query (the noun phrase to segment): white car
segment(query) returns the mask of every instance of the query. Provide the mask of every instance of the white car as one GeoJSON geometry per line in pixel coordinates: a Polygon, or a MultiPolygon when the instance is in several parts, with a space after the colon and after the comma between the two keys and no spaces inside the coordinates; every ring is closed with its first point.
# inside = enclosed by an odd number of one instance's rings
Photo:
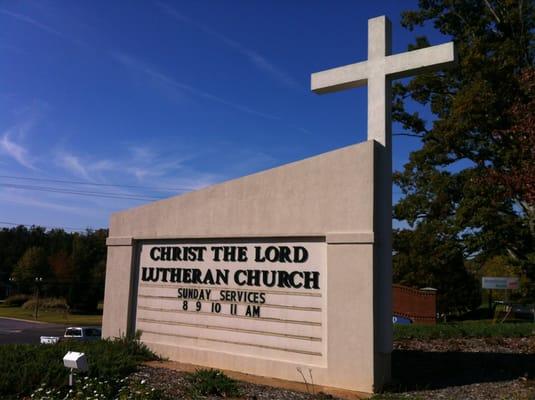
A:
{"type": "Polygon", "coordinates": [[[89,341],[100,340],[102,335],[101,328],[97,327],[68,327],[65,331],[63,338],[70,340],[89,341]]]}
{"type": "Polygon", "coordinates": [[[63,336],[64,337],[52,336],[40,336],[40,344],[55,344],[62,340],[90,341],[99,340],[101,339],[101,328],[97,327],[67,327],[63,336]]]}

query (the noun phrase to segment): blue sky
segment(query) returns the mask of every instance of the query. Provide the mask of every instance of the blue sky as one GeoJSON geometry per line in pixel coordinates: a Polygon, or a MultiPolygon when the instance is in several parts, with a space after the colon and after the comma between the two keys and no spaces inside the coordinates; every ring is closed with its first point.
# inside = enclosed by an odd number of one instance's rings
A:
{"type": "MultiPolygon", "coordinates": [[[[0,1],[0,226],[15,223],[79,229],[106,227],[112,212],[266,169],[366,140],[366,88],[319,96],[310,92],[310,73],[364,60],[367,52],[367,19],[385,14],[393,21],[393,53],[405,51],[416,35],[426,34],[433,45],[448,41],[429,26],[410,33],[399,25],[401,11],[416,8],[416,1],[195,1],[107,1],[66,2],[44,1],[0,1]]],[[[394,167],[398,169],[407,161],[409,152],[420,145],[416,138],[394,137],[394,167]]]]}

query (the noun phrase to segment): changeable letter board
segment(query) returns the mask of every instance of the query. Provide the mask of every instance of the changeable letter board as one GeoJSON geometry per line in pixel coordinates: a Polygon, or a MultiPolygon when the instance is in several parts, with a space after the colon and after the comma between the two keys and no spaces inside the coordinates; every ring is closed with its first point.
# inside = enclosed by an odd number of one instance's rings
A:
{"type": "Polygon", "coordinates": [[[142,330],[142,341],[186,348],[203,349],[321,366],[325,364],[326,336],[326,243],[312,238],[308,241],[215,243],[208,241],[178,241],[144,242],[140,247],[137,281],[137,303],[135,309],[136,330],[142,330]]]}

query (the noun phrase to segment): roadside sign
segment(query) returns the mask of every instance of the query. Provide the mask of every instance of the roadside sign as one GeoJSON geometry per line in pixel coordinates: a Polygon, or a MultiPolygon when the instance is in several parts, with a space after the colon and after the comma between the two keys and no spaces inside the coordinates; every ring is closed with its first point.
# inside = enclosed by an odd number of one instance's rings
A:
{"type": "Polygon", "coordinates": [[[510,289],[519,289],[519,277],[482,277],[482,289],[499,289],[503,290],[510,289]]]}

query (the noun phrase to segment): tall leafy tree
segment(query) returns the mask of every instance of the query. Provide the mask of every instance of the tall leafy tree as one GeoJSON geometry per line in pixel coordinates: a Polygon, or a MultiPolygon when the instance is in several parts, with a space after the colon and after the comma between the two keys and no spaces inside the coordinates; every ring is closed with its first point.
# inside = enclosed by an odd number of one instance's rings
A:
{"type": "Polygon", "coordinates": [[[75,308],[90,310],[97,309],[98,301],[103,298],[105,269],[106,249],[105,243],[107,235],[107,230],[101,229],[95,231],[89,230],[84,234],[74,234],[73,239],[73,245],[72,258],[74,275],[69,288],[68,300],[70,305],[75,308]]]}
{"type": "Polygon", "coordinates": [[[45,278],[39,285],[45,295],[52,296],[66,297],[71,307],[86,310],[94,310],[99,302],[103,298],[106,260],[106,249],[105,240],[107,236],[107,230],[102,229],[83,233],[68,233],[61,229],[47,230],[41,227],[33,226],[29,228],[20,226],[12,228],[0,228],[0,282],[12,285],[16,291],[29,294],[34,292],[37,284],[34,278],[39,277],[45,278]]]}
{"type": "Polygon", "coordinates": [[[20,288],[27,291],[32,289],[36,284],[36,278],[43,280],[49,278],[51,274],[50,268],[48,264],[45,250],[41,247],[29,247],[24,253],[16,265],[13,272],[13,277],[20,288]]]}
{"type": "MultiPolygon", "coordinates": [[[[506,255],[512,263],[521,264],[525,274],[533,273],[534,265],[533,196],[533,185],[530,189],[525,185],[533,180],[533,125],[533,102],[533,86],[535,10],[534,2],[518,0],[420,0],[418,10],[404,12],[401,23],[409,29],[429,23],[456,42],[459,62],[454,68],[418,76],[405,85],[398,82],[394,87],[394,118],[412,135],[421,138],[422,148],[411,154],[409,162],[394,177],[404,196],[394,208],[394,218],[407,221],[411,229],[394,231],[394,280],[416,286],[431,284],[437,287],[445,312],[467,309],[477,305],[477,273],[477,266],[498,255],[506,255]],[[418,113],[408,113],[404,106],[404,100],[409,97],[421,104],[429,107],[435,117],[434,122],[424,121],[418,113]],[[425,257],[415,257],[422,250],[425,257]],[[473,266],[468,274],[467,264],[473,266]]],[[[429,46],[427,38],[419,37],[410,49],[429,46]]]]}
{"type": "Polygon", "coordinates": [[[73,269],[72,262],[68,253],[62,250],[48,257],[48,262],[53,272],[54,277],[57,281],[61,283],[66,282],[71,282],[73,278],[73,269]]]}

